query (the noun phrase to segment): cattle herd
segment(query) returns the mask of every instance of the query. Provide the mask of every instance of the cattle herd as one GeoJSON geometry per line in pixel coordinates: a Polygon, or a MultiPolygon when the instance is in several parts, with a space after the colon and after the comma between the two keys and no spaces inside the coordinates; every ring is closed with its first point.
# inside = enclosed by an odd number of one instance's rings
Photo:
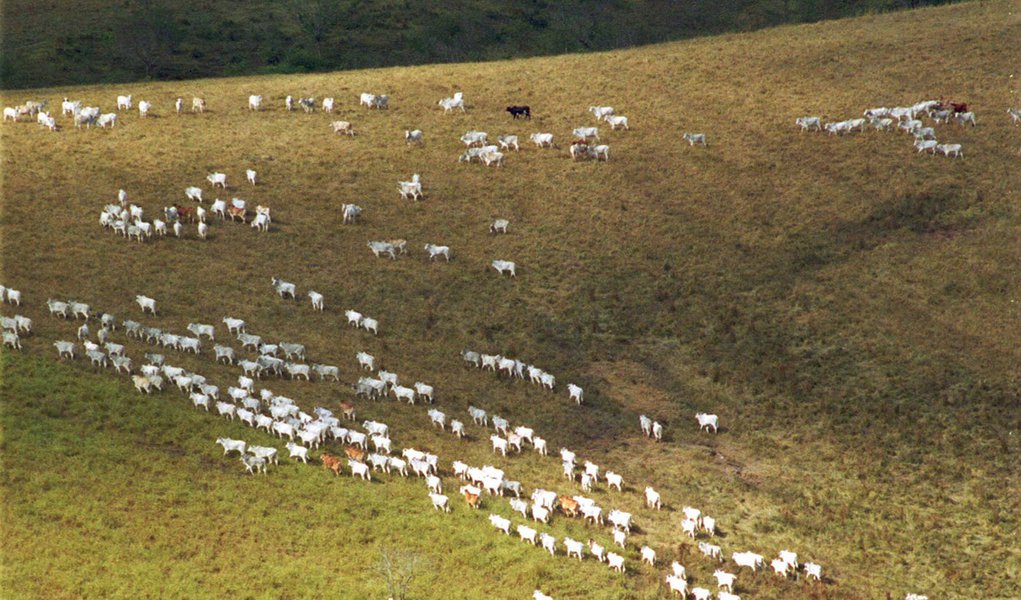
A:
{"type": "MultiPolygon", "coordinates": [[[[833,135],[839,135],[851,133],[856,130],[864,133],[866,126],[881,131],[886,131],[895,127],[903,132],[911,135],[916,149],[916,153],[929,152],[934,155],[940,153],[947,157],[964,158],[963,146],[959,143],[939,143],[936,138],[936,125],[944,124],[969,125],[974,127],[977,123],[975,113],[969,109],[967,104],[940,100],[927,100],[910,105],[890,108],[882,107],[866,109],[862,117],[840,121],[823,123],[821,117],[815,116],[798,117],[794,122],[802,131],[809,130],[825,131],[833,135]],[[928,126],[923,122],[922,117],[931,119],[932,123],[928,126]]],[[[1008,108],[1007,114],[1015,125],[1021,124],[1021,108],[1008,108]]]]}
{"type": "MultiPolygon", "coordinates": [[[[195,407],[244,424],[281,439],[290,458],[307,463],[316,449],[323,467],[338,477],[345,471],[365,481],[382,476],[418,477],[426,482],[426,498],[436,510],[447,514],[453,509],[443,487],[453,478],[469,510],[496,506],[508,495],[511,514],[520,514],[521,524],[492,512],[487,519],[498,532],[511,535],[550,554],[583,560],[587,555],[621,573],[627,572],[625,557],[593,538],[584,542],[566,537],[559,542],[542,528],[556,515],[590,523],[593,535],[605,534],[621,552],[636,545],[629,541],[635,515],[615,508],[606,511],[582,494],[535,489],[528,495],[522,484],[494,465],[472,466],[457,459],[443,464],[437,455],[407,446],[396,456],[389,425],[366,419],[358,429],[355,405],[341,401],[339,417],[323,406],[306,413],[295,401],[265,388],[265,380],[284,377],[326,384],[340,382],[340,367],[309,361],[304,343],[269,342],[249,331],[245,321],[227,315],[221,322],[239,347],[217,343],[215,325],[191,322],[186,333],[162,330],[131,319],[118,322],[112,314],[94,312],[87,303],[50,298],[46,305],[52,317],[85,322],[76,329],[77,341],[55,340],[59,360],[79,358],[79,342],[92,367],[127,373],[140,393],[153,394],[174,386],[195,407]],[[237,385],[229,385],[224,394],[203,375],[171,365],[158,349],[204,356],[238,369],[237,385]],[[154,346],[137,365],[114,338],[122,335],[154,346]],[[97,325],[94,342],[89,323],[97,325]]],[[[208,215],[200,186],[187,186],[183,202],[164,207],[158,217],[146,222],[143,208],[130,202],[124,189],[100,212],[100,224],[138,242],[169,235],[182,236],[184,224],[197,223],[198,238],[206,239],[211,218],[249,223],[248,203],[243,198],[213,201],[208,215]]],[[[964,157],[960,144],[936,144],[934,124],[976,124],[975,114],[960,104],[926,101],[907,107],[868,109],[862,118],[823,124],[820,117],[797,118],[801,130],[825,130],[835,135],[871,127],[882,130],[896,127],[914,136],[916,149],[964,157]],[[922,116],[934,122],[926,128],[922,116]]],[[[431,406],[425,413],[432,427],[468,442],[486,437],[467,430],[465,423],[493,432],[487,437],[493,452],[508,458],[530,447],[538,456],[548,456],[548,440],[533,429],[471,405],[463,422],[431,406]]],[[[350,372],[373,371],[351,383],[356,398],[435,404],[435,388],[419,380],[409,387],[397,373],[377,368],[374,356],[360,351],[350,372]]],[[[601,483],[621,496],[642,488],[647,511],[663,509],[663,497],[650,485],[626,487],[624,476],[559,448],[563,479],[587,493],[601,483]]],[[[519,359],[465,349],[460,356],[466,368],[529,383],[553,395],[558,383],[553,374],[519,359]]],[[[507,153],[520,151],[517,135],[500,135],[492,146],[485,131],[469,131],[459,138],[466,148],[457,161],[501,167],[507,153]]],[[[681,531],[695,541],[704,559],[715,565],[725,562],[722,547],[713,543],[718,521],[691,505],[682,507],[681,531]]],[[[279,461],[280,448],[219,437],[224,457],[236,451],[245,473],[264,474],[279,461]]],[[[609,160],[609,146],[601,143],[597,126],[572,129],[571,159],[609,160]]],[[[820,564],[799,561],[797,553],[784,549],[768,564],[777,576],[788,578],[803,573],[805,580],[824,581],[820,564]]],[[[117,115],[64,98],[61,114],[72,116],[75,127],[115,127],[117,115]]],[[[711,589],[690,583],[685,567],[674,560],[664,578],[670,590],[683,597],[710,600],[711,589]]],[[[48,130],[58,130],[55,118],[45,111],[46,102],[30,102],[4,110],[4,121],[33,117],[48,130]]],[[[4,346],[21,350],[21,336],[32,335],[32,319],[19,315],[0,318],[4,346]]],[[[366,244],[375,255],[394,259],[407,252],[407,240],[374,240],[366,244]]],[[[629,120],[608,106],[592,106],[588,112],[614,129],[629,130],[629,120]]],[[[716,568],[714,575],[719,600],[735,600],[736,574],[716,568]]],[[[730,553],[733,566],[755,572],[766,565],[764,556],[748,550],[730,553]]],[[[379,321],[351,308],[343,313],[348,325],[378,336],[379,321]]],[[[425,199],[421,176],[397,183],[401,197],[415,201],[425,199]]],[[[273,276],[270,283],[281,300],[298,300],[297,285],[273,276]]],[[[255,230],[266,232],[272,223],[270,207],[257,205],[249,225],[255,230]]],[[[662,442],[663,424],[641,414],[638,424],[643,435],[662,442]]],[[[444,112],[466,112],[465,97],[460,91],[437,102],[444,112]]],[[[316,98],[286,96],[286,110],[316,111],[316,98]]],[[[423,247],[429,259],[452,260],[450,247],[426,242],[423,247]]],[[[389,96],[363,93],[359,105],[384,110],[389,107],[389,96]]],[[[694,414],[700,431],[718,433],[717,414],[694,414]]],[[[143,316],[158,317],[156,300],[139,294],[135,299],[143,316]]],[[[536,132],[529,137],[538,149],[556,148],[552,132],[536,132]]],[[[585,391],[572,382],[565,387],[568,401],[583,406],[585,391]]],[[[0,301],[21,307],[21,292],[0,286],[0,301]]],[[[215,172],[206,177],[212,190],[227,190],[227,173],[215,172]]],[[[346,203],[342,208],[344,224],[356,224],[362,208],[346,203]]],[[[644,544],[638,550],[641,561],[659,567],[656,549],[644,544]]],[[[313,311],[324,311],[324,296],[317,291],[306,290],[313,311]]],[[[516,276],[515,262],[493,259],[492,268],[516,276]]],[[[353,125],[346,120],[330,123],[333,132],[354,135],[353,125]]],[[[511,118],[532,118],[529,106],[508,106],[511,118]]],[[[705,133],[684,133],[689,145],[707,145],[705,133]]],[[[509,221],[497,218],[489,227],[491,233],[508,233],[509,221]]],[[[422,130],[405,130],[406,143],[424,143],[422,130]]],[[[117,96],[117,110],[132,110],[133,97],[117,96]]],[[[263,110],[263,96],[248,97],[248,110],[263,110]]],[[[206,110],[205,99],[194,97],[190,109],[198,114],[206,110]]],[[[137,108],[143,118],[153,109],[150,102],[140,101],[137,108]]],[[[336,99],[323,98],[320,110],[333,112],[336,99]]],[[[245,169],[245,182],[255,187],[257,172],[245,169]]],[[[1007,111],[1015,124],[1021,123],[1021,109],[1007,111]]],[[[184,102],[180,97],[174,102],[175,113],[182,113],[184,102]]],[[[925,596],[909,593],[906,600],[925,600],[925,596]]],[[[533,599],[551,598],[536,589],[533,599]]]]}

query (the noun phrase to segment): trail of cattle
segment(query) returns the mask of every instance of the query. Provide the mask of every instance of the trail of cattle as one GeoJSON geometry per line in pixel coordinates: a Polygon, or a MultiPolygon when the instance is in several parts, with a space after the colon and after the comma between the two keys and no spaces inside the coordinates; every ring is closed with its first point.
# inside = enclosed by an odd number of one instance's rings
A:
{"type": "MultiPolygon", "coordinates": [[[[589,498],[537,488],[526,498],[522,484],[491,464],[475,467],[454,459],[448,472],[437,455],[406,447],[397,459],[388,424],[366,419],[357,430],[355,405],[342,402],[340,418],[323,406],[306,413],[294,400],[255,385],[272,376],[340,383],[340,367],[308,361],[303,343],[269,343],[249,332],[243,320],[227,316],[221,320],[242,349],[215,343],[212,359],[240,369],[238,379],[221,400],[220,388],[202,375],[171,365],[161,353],[147,352],[137,372],[123,345],[112,341],[115,334],[174,351],[206,356],[203,341],[215,341],[216,327],[200,323],[188,324],[190,336],[158,329],[130,319],[119,322],[110,314],[93,315],[89,304],[51,299],[46,304],[53,317],[86,321],[76,333],[92,366],[127,372],[140,393],[153,394],[173,385],[198,408],[209,411],[212,402],[218,414],[284,440],[289,457],[307,463],[312,450],[320,450],[320,464],[338,477],[346,468],[350,475],[371,482],[373,473],[416,477],[425,479],[429,503],[442,514],[453,510],[442,477],[456,478],[459,493],[471,510],[512,493],[508,507],[527,521],[519,524],[494,513],[488,517],[493,527],[509,537],[512,527],[522,541],[557,556],[557,539],[536,524],[548,525],[553,514],[581,519],[611,536],[615,545],[627,551],[638,545],[629,541],[634,515],[617,509],[606,511],[589,498]],[[93,343],[89,320],[100,323],[93,343]]],[[[976,124],[975,114],[962,106],[927,101],[908,107],[868,109],[864,118],[824,124],[819,117],[799,117],[795,124],[803,130],[825,130],[835,135],[864,130],[866,123],[880,131],[896,125],[914,137],[916,150],[964,157],[960,144],[936,144],[934,130],[917,118],[924,114],[937,123],[976,124]]],[[[100,212],[100,224],[138,242],[183,233],[183,223],[197,222],[198,238],[207,239],[209,228],[200,187],[185,187],[185,200],[199,203],[194,208],[177,204],[163,208],[163,218],[146,222],[144,208],[130,203],[124,190],[100,212]]],[[[405,387],[396,373],[376,368],[375,356],[359,351],[353,373],[364,369],[377,375],[351,382],[355,397],[375,401],[390,397],[411,404],[436,402],[434,387],[421,381],[405,387]]],[[[540,456],[548,456],[548,441],[528,425],[516,424],[472,405],[468,411],[473,425],[494,430],[489,439],[493,452],[506,456],[522,452],[527,443],[540,456]]],[[[471,369],[529,383],[553,393],[557,385],[555,376],[523,360],[465,349],[460,358],[471,369]]],[[[600,482],[624,495],[624,476],[588,461],[579,462],[574,451],[559,448],[563,477],[587,492],[600,482]]],[[[520,150],[517,135],[498,135],[499,146],[488,145],[488,133],[472,130],[459,138],[466,148],[457,161],[502,167],[507,152],[520,150]]],[[[265,475],[278,461],[279,448],[219,437],[224,457],[237,451],[245,473],[265,475]]],[[[723,548],[698,537],[714,538],[717,520],[685,505],[680,529],[697,543],[707,562],[724,562],[723,548]]],[[[626,559],[592,538],[583,542],[566,536],[561,543],[565,557],[583,560],[587,553],[620,573],[627,573],[626,559]]],[[[610,146],[600,143],[597,127],[573,128],[569,156],[608,162],[610,146]]],[[[796,552],[783,550],[769,563],[772,570],[785,579],[802,572],[807,580],[824,581],[820,564],[800,561],[796,552]]],[[[73,116],[75,127],[115,127],[118,117],[64,98],[61,114],[73,116]]],[[[674,560],[665,579],[672,592],[702,600],[712,597],[708,587],[690,586],[685,567],[674,560]]],[[[22,350],[21,336],[32,335],[32,319],[19,315],[0,319],[5,347],[22,350]]],[[[58,130],[55,119],[43,110],[46,102],[32,102],[4,110],[4,121],[32,115],[48,130],[58,130]]],[[[431,406],[426,413],[431,426],[463,439],[469,434],[464,423],[431,406]]],[[[212,205],[213,216],[248,223],[248,202],[235,196],[228,204],[217,198],[212,205]]],[[[629,120],[607,106],[592,106],[588,112],[615,130],[630,131],[629,120]]],[[[376,257],[407,255],[407,240],[377,240],[366,243],[376,257]]],[[[379,335],[379,321],[351,308],[344,313],[347,325],[379,335]]],[[[735,600],[736,574],[716,569],[717,599],[735,600]]],[[[417,174],[397,184],[402,199],[425,200],[421,177],[417,174]]],[[[755,571],[765,566],[765,557],[753,552],[730,552],[733,565],[755,571]]],[[[273,276],[271,286],[281,300],[298,300],[298,285],[273,276]]],[[[422,246],[430,261],[452,262],[452,248],[430,242],[422,246]]],[[[270,232],[271,210],[259,204],[249,225],[261,232],[270,232]]],[[[664,427],[643,414],[638,422],[643,434],[660,442],[664,427]]],[[[75,341],[54,340],[59,359],[75,360],[80,355],[75,341]]],[[[359,105],[378,110],[389,109],[389,96],[363,93],[359,105]]],[[[444,112],[467,111],[462,92],[437,102],[444,112]]],[[[662,498],[651,484],[642,486],[647,510],[661,510],[662,498]]],[[[718,416],[699,412],[694,416],[701,430],[718,431],[718,416]]],[[[555,148],[553,133],[537,132],[529,137],[539,150],[555,148]]],[[[342,206],[344,224],[356,225],[363,210],[352,203],[342,206]]],[[[135,299],[143,313],[158,318],[156,300],[139,294],[135,299]]],[[[516,263],[496,258],[490,265],[500,274],[516,275],[516,263]]],[[[566,386],[569,402],[584,406],[584,390],[573,382],[566,386]]],[[[21,307],[21,292],[0,286],[0,300],[21,307]]],[[[638,550],[641,561],[658,567],[656,549],[643,544],[638,550]]],[[[227,174],[217,171],[206,177],[213,189],[227,189],[227,174]]],[[[323,293],[305,291],[314,311],[325,311],[323,293]]],[[[708,146],[705,133],[686,133],[681,137],[691,145],[708,146]]],[[[332,121],[333,132],[354,136],[353,125],[347,121],[332,121]]],[[[405,143],[423,143],[425,135],[418,129],[404,131],[405,143]]],[[[507,233],[509,220],[497,219],[489,226],[490,233],[507,233]]],[[[531,118],[531,107],[509,106],[510,116],[531,118]]],[[[297,104],[305,113],[315,112],[315,98],[299,98],[297,104]]],[[[263,111],[263,97],[252,95],[248,100],[249,111],[263,111]]],[[[131,96],[117,97],[118,110],[130,110],[134,104],[131,96]]],[[[206,100],[193,98],[192,112],[205,112],[206,100]]],[[[148,117],[153,104],[139,101],[140,117],[148,117]]],[[[1014,124],[1021,124],[1021,108],[1007,110],[1014,124]]],[[[324,98],[321,111],[332,113],[336,99],[324,98]]],[[[257,172],[246,168],[245,181],[255,187],[257,172]]],[[[295,109],[294,97],[285,97],[286,110],[295,109]]],[[[175,113],[183,111],[183,99],[174,101],[175,113]]],[[[925,600],[925,596],[908,593],[908,600],[925,600]]],[[[533,598],[550,598],[538,589],[533,598]]]]}

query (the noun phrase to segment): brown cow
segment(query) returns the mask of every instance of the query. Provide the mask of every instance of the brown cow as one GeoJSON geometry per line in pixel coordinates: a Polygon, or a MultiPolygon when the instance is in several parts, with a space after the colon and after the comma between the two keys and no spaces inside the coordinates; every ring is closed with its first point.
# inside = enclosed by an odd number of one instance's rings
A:
{"type": "Polygon", "coordinates": [[[575,517],[579,508],[579,503],[572,498],[561,496],[559,498],[560,507],[567,516],[575,517]]]}
{"type": "Polygon", "coordinates": [[[352,404],[345,402],[341,402],[340,406],[343,416],[348,419],[353,421],[356,420],[355,408],[352,404]]]}
{"type": "Polygon", "coordinates": [[[348,447],[344,449],[346,454],[350,459],[360,462],[363,461],[365,454],[364,450],[352,447],[348,447]]]}
{"type": "Polygon", "coordinates": [[[464,494],[465,499],[469,506],[475,509],[478,509],[480,505],[480,495],[465,491],[464,494]]]}
{"type": "Polygon", "coordinates": [[[242,223],[246,222],[246,209],[233,206],[228,206],[227,209],[228,216],[230,216],[231,220],[234,221],[236,217],[239,218],[242,223]]]}
{"type": "Polygon", "coordinates": [[[324,467],[325,468],[333,471],[335,475],[340,475],[341,467],[342,464],[339,458],[326,453],[323,453],[320,457],[324,467]]]}
{"type": "Polygon", "coordinates": [[[195,219],[195,212],[192,207],[188,207],[182,206],[178,204],[173,205],[176,210],[178,215],[178,219],[183,222],[187,222],[192,223],[195,219]]]}

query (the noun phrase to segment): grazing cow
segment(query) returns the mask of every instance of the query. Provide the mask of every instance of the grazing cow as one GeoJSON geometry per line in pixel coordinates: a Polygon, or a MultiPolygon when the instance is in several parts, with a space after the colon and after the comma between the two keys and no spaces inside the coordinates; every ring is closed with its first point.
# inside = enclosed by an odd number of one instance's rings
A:
{"type": "Polygon", "coordinates": [[[276,277],[272,277],[271,282],[276,292],[283,298],[289,295],[292,299],[296,299],[295,295],[296,287],[293,283],[286,282],[276,277]]]}
{"type": "Polygon", "coordinates": [[[489,514],[489,521],[494,527],[508,535],[510,534],[510,528],[511,522],[507,519],[494,514],[489,514]]]}
{"type": "Polygon", "coordinates": [[[1011,117],[1012,121],[1015,125],[1021,125],[1021,108],[1008,108],[1007,111],[1008,115],[1011,117]]]}
{"type": "Polygon", "coordinates": [[[332,471],[335,475],[339,476],[341,471],[342,466],[341,459],[337,457],[324,452],[320,457],[324,468],[332,471]]]}
{"type": "Polygon", "coordinates": [[[974,112],[965,112],[957,111],[953,118],[954,122],[960,125],[968,124],[969,122],[972,126],[976,126],[976,120],[974,112]]]}
{"type": "Polygon", "coordinates": [[[263,98],[261,95],[250,95],[248,99],[248,109],[254,111],[259,111],[263,98]]]}
{"type": "Polygon", "coordinates": [[[136,295],[135,299],[137,304],[139,305],[144,313],[148,312],[155,316],[157,314],[156,307],[156,302],[154,299],[141,295],[136,295]]]}
{"type": "Polygon", "coordinates": [[[710,426],[715,434],[718,430],[718,416],[714,414],[698,413],[695,416],[700,426],[700,431],[704,428],[707,432],[710,426]]]}
{"type": "Polygon", "coordinates": [[[567,537],[563,541],[568,558],[569,558],[573,555],[577,557],[579,561],[583,559],[584,549],[584,544],[571,538],[567,537]]]}
{"type": "Polygon", "coordinates": [[[817,581],[821,581],[821,566],[815,563],[807,562],[803,564],[803,568],[806,574],[806,579],[811,579],[813,578],[817,581]]]}
{"type": "Polygon", "coordinates": [[[530,120],[531,114],[530,107],[526,105],[522,106],[513,105],[515,106],[508,106],[505,110],[510,113],[513,119],[517,119],[520,117],[530,120]]]}
{"type": "Polygon", "coordinates": [[[485,146],[488,136],[487,132],[473,131],[475,130],[467,132],[460,137],[460,141],[469,147],[474,146],[485,146]]]}
{"type": "Polygon", "coordinates": [[[677,592],[681,598],[685,598],[687,595],[687,581],[683,576],[673,575],[667,575],[666,580],[668,586],[672,592],[677,592]]]}
{"type": "Polygon", "coordinates": [[[736,575],[718,569],[712,574],[717,580],[718,588],[725,589],[729,592],[733,592],[733,585],[736,579],[736,575]]]}
{"type": "Polygon", "coordinates": [[[698,545],[699,551],[711,558],[715,558],[722,562],[723,558],[721,548],[717,545],[710,544],[706,542],[699,542],[698,545]]]}
{"type": "Polygon", "coordinates": [[[567,385],[567,389],[569,393],[570,399],[576,402],[576,404],[581,405],[583,402],[583,389],[572,383],[567,385]]]}
{"type": "Polygon", "coordinates": [[[513,261],[498,260],[494,260],[491,264],[494,269],[498,271],[499,274],[509,273],[511,277],[516,277],[516,265],[513,261]]]}
{"type": "Polygon", "coordinates": [[[608,552],[606,556],[608,566],[612,569],[620,573],[626,573],[626,568],[624,562],[624,557],[613,552],[608,552]]]}
{"type": "Polygon", "coordinates": [[[754,573],[757,568],[763,565],[764,561],[763,557],[761,555],[751,552],[733,552],[732,557],[733,560],[738,566],[749,567],[754,573]]]}
{"type": "Polygon", "coordinates": [[[446,416],[445,414],[439,411],[434,409],[430,409],[427,413],[433,425],[439,425],[443,431],[445,430],[446,416]]]}
{"type": "Polygon", "coordinates": [[[479,508],[481,501],[481,491],[479,488],[472,486],[461,486],[460,491],[468,505],[475,509],[479,508]]]}
{"type": "Polygon", "coordinates": [[[709,589],[701,587],[692,588],[691,593],[694,600],[711,600],[711,592],[709,589]]]}
{"type": "Polygon", "coordinates": [[[450,513],[449,501],[447,496],[437,493],[429,493],[429,497],[435,509],[450,513]]]}
{"type": "Polygon", "coordinates": [[[963,157],[962,146],[961,144],[940,144],[936,146],[935,150],[944,154],[944,156],[948,156],[953,155],[959,157],[963,157]]]}
{"type": "Polygon", "coordinates": [[[366,244],[377,258],[382,254],[388,254],[392,260],[396,260],[396,254],[394,246],[390,242],[376,241],[370,241],[366,244]]]}
{"type": "Polygon", "coordinates": [[[539,538],[543,549],[549,552],[551,556],[555,556],[555,550],[556,538],[544,532],[541,532],[539,538]]]}
{"type": "Polygon", "coordinates": [[[427,243],[424,248],[428,254],[430,261],[439,256],[443,256],[448,263],[450,259],[450,250],[449,246],[444,246],[427,243]]]}
{"type": "Polygon", "coordinates": [[[264,475],[266,472],[266,460],[260,457],[248,455],[242,455],[240,459],[248,472],[254,475],[257,471],[261,471],[264,475]]]}
{"type": "MultiPolygon", "coordinates": [[[[813,128],[820,132],[822,128],[820,117],[798,117],[795,122],[801,129],[802,132],[813,128]]],[[[866,115],[868,116],[869,111],[866,111],[866,115]]]]}
{"type": "Polygon", "coordinates": [[[596,127],[581,127],[573,129],[572,133],[573,137],[577,140],[582,141],[586,141],[592,139],[599,141],[598,128],[596,127]]]}
{"type": "Polygon", "coordinates": [[[774,572],[776,574],[786,578],[792,569],[792,565],[783,560],[778,558],[771,561],[770,565],[774,572]]]}
{"type": "Polygon", "coordinates": [[[342,224],[355,224],[363,210],[360,206],[353,204],[342,204],[342,224]]]}
{"type": "Polygon", "coordinates": [[[307,464],[308,454],[308,448],[295,444],[292,442],[288,442],[285,446],[290,454],[290,458],[299,458],[303,463],[307,464]]]}
{"type": "Polygon", "coordinates": [[[348,464],[352,471],[352,477],[356,476],[361,478],[365,481],[371,481],[371,475],[369,466],[364,463],[348,459],[348,464]]]}
{"type": "Polygon", "coordinates": [[[712,537],[715,536],[715,518],[709,516],[703,515],[701,522],[702,529],[712,537]]]}
{"type": "Polygon", "coordinates": [[[518,135],[501,135],[497,137],[497,139],[499,145],[502,150],[509,150],[513,147],[514,151],[519,151],[518,135]]]}
{"type": "Polygon", "coordinates": [[[616,130],[619,126],[625,130],[629,130],[629,125],[627,116],[620,116],[608,115],[603,119],[610,125],[612,130],[616,130]]]}
{"type": "Polygon", "coordinates": [[[917,148],[917,152],[920,153],[929,150],[934,156],[938,145],[938,143],[936,140],[929,140],[919,139],[914,142],[914,146],[917,148]]]}
{"type": "Polygon", "coordinates": [[[554,139],[552,133],[534,133],[530,135],[530,140],[539,147],[541,148],[554,146],[554,139]]]}
{"type": "Polygon", "coordinates": [[[706,135],[703,133],[686,133],[682,136],[684,140],[689,142],[689,146],[694,146],[697,142],[707,147],[706,135]]]}
{"type": "Polygon", "coordinates": [[[406,144],[416,143],[421,144],[424,142],[424,134],[422,130],[417,129],[415,130],[405,130],[404,137],[406,144]]]}
{"type": "Polygon", "coordinates": [[[244,454],[247,445],[245,441],[239,440],[235,440],[228,438],[217,438],[216,443],[221,445],[224,449],[224,457],[231,451],[237,451],[240,455],[244,454]]]}

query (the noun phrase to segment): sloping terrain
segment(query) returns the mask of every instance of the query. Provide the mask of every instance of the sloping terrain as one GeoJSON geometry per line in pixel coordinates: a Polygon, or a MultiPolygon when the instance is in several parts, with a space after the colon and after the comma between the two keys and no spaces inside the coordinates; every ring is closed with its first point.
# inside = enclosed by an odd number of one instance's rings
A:
{"type": "MultiPolygon", "coordinates": [[[[35,91],[2,95],[4,107],[39,98],[57,106],[64,95],[113,111],[117,94],[153,101],[153,117],[123,111],[114,130],[75,130],[67,118],[50,134],[33,123],[3,123],[2,284],[21,290],[27,304],[2,308],[35,319],[35,335],[23,339],[24,353],[3,352],[3,588],[12,597],[381,597],[387,592],[377,570],[381,547],[411,550],[429,563],[412,584],[409,597],[528,597],[537,586],[556,598],[661,598],[669,560],[682,560],[693,584],[715,589],[714,566],[681,534],[681,506],[692,505],[717,518],[728,571],[731,551],[753,550],[768,558],[784,548],[823,565],[823,584],[739,572],[741,598],[899,598],[916,591],[934,598],[1016,598],[1019,564],[1019,128],[1012,125],[1005,109],[1017,105],[1021,2],[983,2],[606,53],[462,65],[35,91]],[[359,416],[390,423],[395,444],[439,454],[453,508],[450,516],[430,508],[422,482],[383,475],[370,485],[285,459],[264,478],[244,475],[236,458],[222,458],[216,436],[270,443],[272,438],[192,408],[178,391],[139,397],[125,376],[56,363],[53,341],[73,338],[76,324],[47,316],[45,300],[73,298],[130,320],[182,333],[189,322],[216,323],[218,342],[228,341],[222,316],[245,318],[252,332],[308,346],[311,361],[340,365],[342,384],[270,380],[262,384],[310,409],[354,400],[355,352],[367,351],[405,383],[424,381],[436,386],[437,409],[468,422],[468,404],[508,417],[548,439],[553,455],[494,456],[482,427],[468,425],[468,440],[430,429],[424,406],[357,400],[359,416]],[[624,475],[624,494],[600,486],[590,495],[603,507],[634,511],[639,528],[626,552],[628,574],[614,574],[591,559],[555,557],[501,534],[485,522],[489,512],[512,516],[506,501],[488,499],[477,514],[457,498],[452,459],[503,467],[529,489],[579,490],[561,477],[560,446],[624,475]],[[96,219],[118,189],[126,189],[150,219],[171,202],[184,204],[183,188],[203,186],[207,198],[240,197],[273,207],[270,231],[214,221],[207,241],[188,225],[183,238],[131,243],[103,229],[96,219]],[[963,144],[964,159],[917,154],[907,133],[869,131],[840,136],[798,131],[793,120],[811,114],[831,121],[940,96],[966,100],[977,114],[978,126],[935,125],[941,141],[963,144]],[[586,108],[603,103],[628,116],[632,129],[599,135],[610,146],[610,161],[574,163],[566,153],[572,127],[596,124],[586,108]],[[462,348],[520,358],[557,376],[554,394],[461,365],[462,348]],[[524,143],[501,169],[457,163],[467,129],[518,134],[524,143]],[[332,116],[284,111],[285,95],[336,96],[339,109],[332,116]],[[366,241],[409,239],[409,256],[376,260],[366,241]],[[379,337],[348,327],[342,311],[352,307],[381,321],[379,337]],[[427,199],[417,203],[399,199],[395,183],[421,173],[427,199]],[[210,110],[200,115],[172,113],[175,97],[205,96],[210,110]],[[637,415],[645,413],[666,424],[662,444],[641,437],[637,415]],[[460,89],[468,101],[468,113],[442,114],[435,102],[460,89]],[[356,105],[359,92],[389,93],[389,111],[371,111],[356,105]],[[269,285],[275,275],[298,285],[299,301],[280,300],[269,285]],[[642,508],[641,490],[653,484],[668,505],[661,513],[642,508]],[[353,201],[366,209],[359,225],[341,225],[340,204],[353,201]],[[720,415],[720,434],[699,433],[695,412],[720,415]],[[538,151],[526,138],[542,130],[557,136],[559,148],[538,151]],[[159,317],[143,317],[133,299],[137,293],[157,298],[159,317]],[[428,261],[424,243],[449,244],[451,262],[428,261]],[[656,569],[640,566],[637,547],[649,543],[660,554],[656,569]],[[227,191],[217,194],[203,178],[217,169],[229,175],[227,191]],[[310,288],[325,294],[327,311],[314,313],[303,295],[310,288]],[[564,388],[570,381],[585,387],[585,406],[570,404],[564,388]],[[496,276],[493,258],[517,261],[516,278],[496,276]],[[510,120],[507,104],[530,104],[532,121],[510,120]],[[327,124],[348,119],[359,135],[335,136],[327,124]],[[420,127],[426,133],[423,146],[405,145],[403,131],[420,127]],[[709,145],[689,147],[682,132],[707,132],[709,145]],[[249,93],[266,96],[266,111],[244,110],[249,93]],[[487,233],[495,217],[512,221],[508,235],[487,233]],[[260,173],[255,188],[244,182],[244,169],[260,173]]],[[[168,361],[206,375],[224,390],[240,372],[214,363],[208,347],[197,357],[167,350],[168,361]]],[[[609,530],[558,515],[549,530],[611,546],[609,530]]],[[[150,345],[127,341],[137,366],[150,345]]]]}

